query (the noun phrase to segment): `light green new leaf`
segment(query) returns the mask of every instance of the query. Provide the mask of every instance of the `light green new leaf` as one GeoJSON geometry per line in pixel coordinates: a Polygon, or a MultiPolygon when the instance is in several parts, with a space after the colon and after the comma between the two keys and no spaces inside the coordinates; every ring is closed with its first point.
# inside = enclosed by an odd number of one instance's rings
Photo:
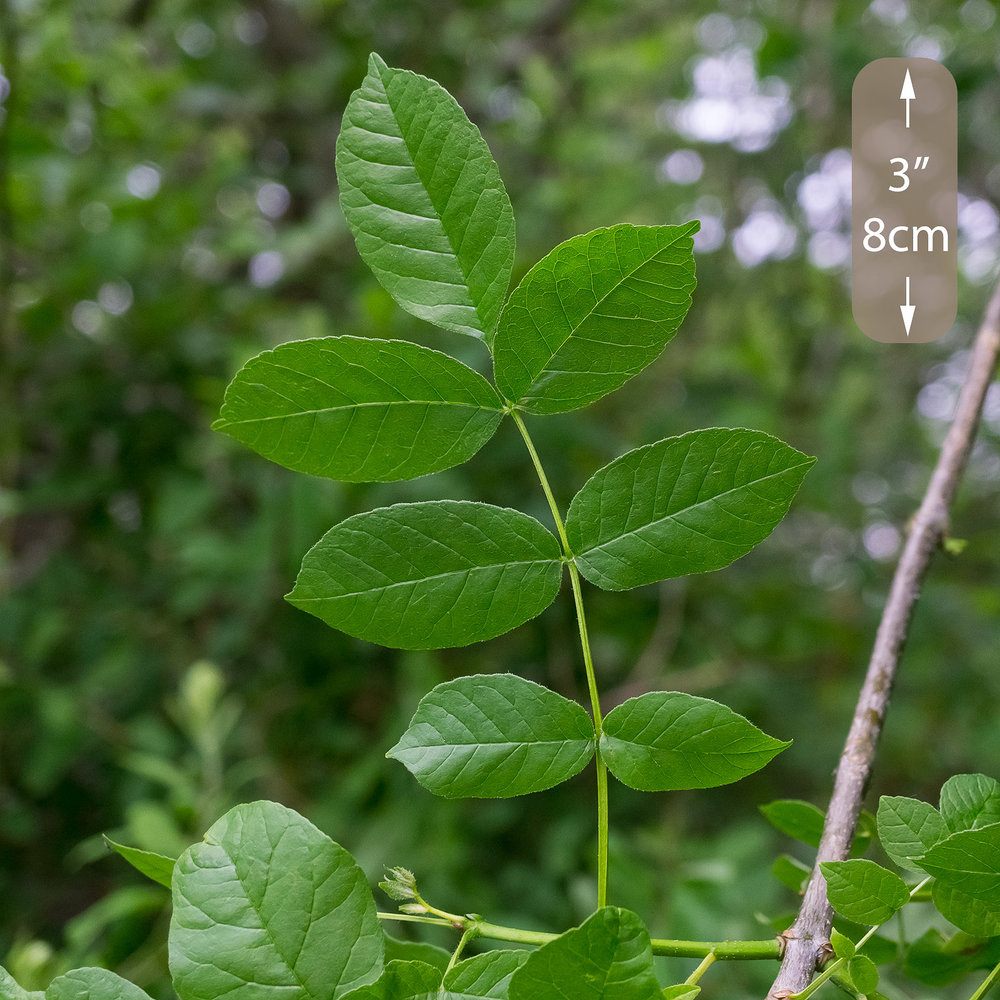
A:
{"type": "Polygon", "coordinates": [[[387,481],[408,479],[454,466],[472,457],[493,434],[503,416],[501,400],[491,385],[478,373],[445,354],[410,343],[342,336],[291,342],[253,358],[241,370],[227,389],[220,418],[211,426],[232,436],[268,459],[293,470],[349,482],[387,481]]]}
{"type": "Polygon", "coordinates": [[[662,1000],[693,1000],[701,993],[701,986],[690,984],[679,984],[672,986],[668,986],[661,991],[662,1000]]]}
{"type": "Polygon", "coordinates": [[[920,866],[940,883],[979,900],[1000,911],[1000,822],[989,826],[965,830],[951,835],[932,846],[923,857],[918,859],[920,866]]]}
{"type": "Polygon", "coordinates": [[[942,787],[940,795],[940,808],[944,821],[951,833],[988,826],[1000,822],[1000,782],[984,774],[963,774],[950,777],[942,787]]]}
{"type": "Polygon", "coordinates": [[[718,569],[733,562],[767,537],[784,516],[808,469],[816,461],[766,433],[742,429],[713,428],[689,433],[635,449],[596,472],[573,499],[566,520],[567,536],[579,570],[589,581],[606,590],[622,590],[678,576],[718,569]]]}
{"type": "Polygon", "coordinates": [[[142,874],[167,888],[171,887],[172,875],[175,859],[155,853],[119,844],[104,836],[105,843],[110,847],[142,874]]]}
{"type": "Polygon", "coordinates": [[[905,797],[881,796],[877,813],[878,834],[881,845],[892,860],[901,867],[911,870],[919,870],[921,866],[917,860],[948,833],[942,815],[931,804],[905,797]]]}
{"type": "Polygon", "coordinates": [[[630,911],[613,907],[605,907],[597,911],[580,926],[564,933],[532,953],[510,981],[509,1000],[658,1000],[661,992],[653,973],[651,947],[648,933],[640,918],[630,911]]]}
{"type": "Polygon", "coordinates": [[[385,288],[404,309],[439,326],[481,338],[491,335],[509,285],[514,253],[514,219],[510,202],[486,142],[451,95],[435,82],[411,72],[388,67],[377,54],[371,54],[367,77],[349,99],[337,145],[336,164],[342,209],[355,238],[359,253],[385,288]]]}
{"type": "Polygon", "coordinates": [[[678,692],[651,692],[628,700],[615,708],[605,717],[600,746],[601,755],[611,773],[628,786],[642,791],[663,791],[713,787],[733,782],[757,771],[791,743],[768,736],[742,716],[716,701],[678,692]]]}
{"type": "Polygon", "coordinates": [[[405,734],[386,755],[402,762],[426,789],[445,797],[509,797],[547,789],[578,773],[593,756],[595,740],[594,724],[587,712],[578,704],[538,684],[510,674],[468,676],[440,684],[422,698],[405,734]]]}
{"type": "Polygon", "coordinates": [[[148,994],[138,987],[112,972],[102,968],[87,967],[74,970],[53,980],[44,993],[45,1000],[150,1000],[148,994]]]}
{"type": "Polygon", "coordinates": [[[556,598],[562,574],[559,543],[536,519],[517,511],[474,502],[432,501],[397,505],[356,515],[335,526],[307,553],[288,601],[343,632],[388,647],[418,649],[460,646],[495,637],[540,614],[556,598]]]}
{"type": "Polygon", "coordinates": [[[820,867],[827,884],[827,897],[832,907],[844,917],[857,923],[875,926],[883,924],[901,907],[909,900],[909,893],[905,884],[898,876],[870,860],[856,859],[846,861],[821,863],[820,867]]]}
{"type": "Polygon", "coordinates": [[[962,892],[941,881],[934,881],[932,888],[932,899],[935,906],[944,917],[957,927],[966,932],[977,937],[990,938],[1000,935],[1000,908],[962,892]]]}
{"type": "Polygon", "coordinates": [[[173,911],[169,935],[169,960],[175,991],[185,1000],[336,1000],[348,991],[375,979],[382,970],[383,936],[367,879],[350,854],[294,811],[272,802],[255,802],[234,807],[208,830],[202,843],[193,845],[178,860],[173,879],[173,911]]]}
{"type": "Polygon", "coordinates": [[[650,364],[672,338],[689,308],[695,281],[692,235],[701,225],[696,221],[680,226],[643,227],[620,225],[583,234],[559,245],[529,271],[512,293],[502,311],[494,344],[495,374],[498,387],[507,399],[534,413],[558,413],[582,407],[615,390],[650,364]]]}

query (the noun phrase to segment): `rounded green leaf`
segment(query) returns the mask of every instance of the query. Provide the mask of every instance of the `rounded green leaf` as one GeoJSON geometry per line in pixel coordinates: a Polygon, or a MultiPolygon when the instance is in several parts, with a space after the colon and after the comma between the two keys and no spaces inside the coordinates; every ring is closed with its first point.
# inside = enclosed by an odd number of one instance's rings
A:
{"type": "Polygon", "coordinates": [[[382,969],[383,937],[366,877],[348,853],[297,813],[273,802],[257,802],[234,807],[208,830],[202,843],[194,844],[178,860],[173,879],[173,908],[169,937],[169,961],[175,989],[181,1000],[294,1000],[336,1000],[350,990],[374,980],[382,969]]]}
{"type": "Polygon", "coordinates": [[[813,804],[800,800],[783,799],[773,801],[759,807],[762,814],[779,831],[812,847],[817,847],[820,841],[825,820],[825,813],[813,804]]]}
{"type": "Polygon", "coordinates": [[[768,736],[742,716],[718,702],[678,692],[649,692],[618,705],[605,717],[600,746],[602,758],[611,772],[626,785],[644,791],[662,791],[714,787],[734,782],[760,769],[791,743],[768,736]]]}
{"type": "Polygon", "coordinates": [[[983,938],[992,938],[1000,935],[1000,908],[961,891],[946,883],[936,880],[932,887],[932,899],[935,906],[942,915],[953,924],[969,934],[983,938]]]}
{"type": "Polygon", "coordinates": [[[867,996],[874,993],[879,983],[879,972],[874,962],[868,957],[864,955],[856,955],[848,961],[848,974],[852,983],[859,992],[867,996]]]}
{"type": "Polygon", "coordinates": [[[394,960],[387,963],[382,973],[376,981],[352,991],[345,996],[344,1000],[440,1000],[439,990],[443,973],[433,965],[421,961],[403,960],[394,960]]]}
{"type": "Polygon", "coordinates": [[[874,926],[883,924],[909,900],[909,893],[905,884],[897,875],[869,860],[854,859],[846,861],[821,863],[820,867],[827,884],[827,896],[831,906],[844,917],[857,923],[874,926]]]}
{"type": "Polygon", "coordinates": [[[378,55],[371,54],[367,77],[349,99],[337,145],[336,163],[341,205],[363,259],[402,308],[439,326],[481,338],[492,335],[510,280],[514,249],[514,219],[510,202],[486,142],[450,94],[433,81],[408,71],[388,67],[378,55]]]}
{"type": "Polygon", "coordinates": [[[620,387],[654,360],[674,335],[690,306],[695,280],[692,235],[701,225],[696,221],[679,226],[640,227],[627,224],[596,230],[560,244],[528,272],[511,295],[500,316],[494,347],[496,384],[507,399],[534,413],[558,413],[584,406],[620,387]]]}
{"type": "Polygon", "coordinates": [[[46,1000],[149,1000],[148,994],[138,987],[112,972],[102,968],[87,967],[76,969],[58,977],[51,982],[44,994],[46,1000]]]}
{"type": "Polygon", "coordinates": [[[622,590],[678,576],[719,569],[739,558],[767,537],[784,516],[805,475],[815,461],[771,435],[754,430],[716,428],[689,433],[635,449],[596,472],[573,499],[566,520],[567,536],[581,574],[605,590],[622,590]]]}
{"type": "Polygon", "coordinates": [[[648,932],[639,917],[630,911],[614,907],[605,907],[597,911],[580,926],[564,933],[532,953],[510,981],[509,1000],[658,1000],[661,992],[653,972],[652,953],[648,932]]]}
{"type": "Polygon", "coordinates": [[[435,501],[391,506],[356,515],[333,527],[306,555],[289,602],[350,635],[395,648],[419,649],[453,647],[493,638],[540,614],[556,598],[562,573],[559,543],[536,519],[517,511],[480,503],[453,501],[435,501]]]}
{"type": "Polygon", "coordinates": [[[940,883],[1000,910],[1000,822],[988,826],[964,830],[951,835],[932,846],[919,861],[920,866],[940,883]]]}
{"type": "Polygon", "coordinates": [[[932,805],[915,799],[904,797],[881,796],[877,813],[877,823],[879,840],[883,848],[892,860],[901,867],[917,871],[921,866],[919,860],[929,849],[946,835],[947,831],[942,815],[932,805]]]}
{"type": "Polygon", "coordinates": [[[940,811],[948,830],[955,832],[988,826],[1000,822],[1000,782],[984,774],[975,773],[952,776],[943,784],[940,795],[940,811]]]}
{"type": "Polygon", "coordinates": [[[439,1000],[507,1000],[510,980],[514,974],[527,960],[528,952],[514,949],[489,951],[458,963],[445,975],[442,994],[439,1000]]]}
{"type": "Polygon", "coordinates": [[[402,762],[425,788],[443,797],[509,797],[547,789],[577,774],[593,756],[595,740],[594,723],[582,706],[540,685],[511,674],[467,676],[438,685],[421,700],[405,734],[386,755],[402,762]]]}
{"type": "Polygon", "coordinates": [[[492,435],[503,417],[502,403],[494,389],[481,375],[449,356],[412,343],[341,336],[287,343],[251,359],[227,388],[221,414],[212,427],[233,436],[267,459],[297,471],[349,482],[405,480],[445,469],[470,459],[492,435]]]}

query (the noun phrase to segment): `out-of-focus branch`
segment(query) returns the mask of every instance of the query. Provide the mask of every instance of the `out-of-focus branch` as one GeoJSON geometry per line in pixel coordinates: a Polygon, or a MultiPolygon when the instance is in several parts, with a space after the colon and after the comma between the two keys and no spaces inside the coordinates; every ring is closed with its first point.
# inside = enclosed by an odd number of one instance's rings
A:
{"type": "Polygon", "coordinates": [[[896,571],[875,640],[871,659],[839,765],[814,868],[795,922],[785,934],[786,947],[781,969],[768,995],[768,1000],[784,1000],[807,986],[828,954],[832,912],[826,898],[826,884],[818,866],[822,862],[841,860],[848,856],[869,775],[872,769],[894,679],[913,609],[932,554],[948,530],[949,509],[970,451],[984,401],[1000,352],[1000,283],[988,305],[973,348],[969,370],[935,468],[912,525],[896,571]]]}

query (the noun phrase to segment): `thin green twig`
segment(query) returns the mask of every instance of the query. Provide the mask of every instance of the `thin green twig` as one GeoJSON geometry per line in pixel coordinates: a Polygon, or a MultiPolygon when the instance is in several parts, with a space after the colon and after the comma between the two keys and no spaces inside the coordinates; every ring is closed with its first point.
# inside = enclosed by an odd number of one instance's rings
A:
{"type": "Polygon", "coordinates": [[[986,978],[969,1000],[981,1000],[1000,980],[1000,963],[994,967],[986,978]]]}

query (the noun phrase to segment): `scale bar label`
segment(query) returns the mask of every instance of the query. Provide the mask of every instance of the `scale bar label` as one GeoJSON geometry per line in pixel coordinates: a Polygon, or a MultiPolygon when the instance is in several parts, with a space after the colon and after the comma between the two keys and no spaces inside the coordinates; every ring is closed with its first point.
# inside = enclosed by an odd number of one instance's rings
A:
{"type": "Polygon", "coordinates": [[[940,62],[923,58],[883,58],[868,64],[856,77],[852,97],[852,300],[854,319],[866,335],[880,342],[929,342],[949,331],[957,313],[957,91],[953,77],[940,62]]]}

